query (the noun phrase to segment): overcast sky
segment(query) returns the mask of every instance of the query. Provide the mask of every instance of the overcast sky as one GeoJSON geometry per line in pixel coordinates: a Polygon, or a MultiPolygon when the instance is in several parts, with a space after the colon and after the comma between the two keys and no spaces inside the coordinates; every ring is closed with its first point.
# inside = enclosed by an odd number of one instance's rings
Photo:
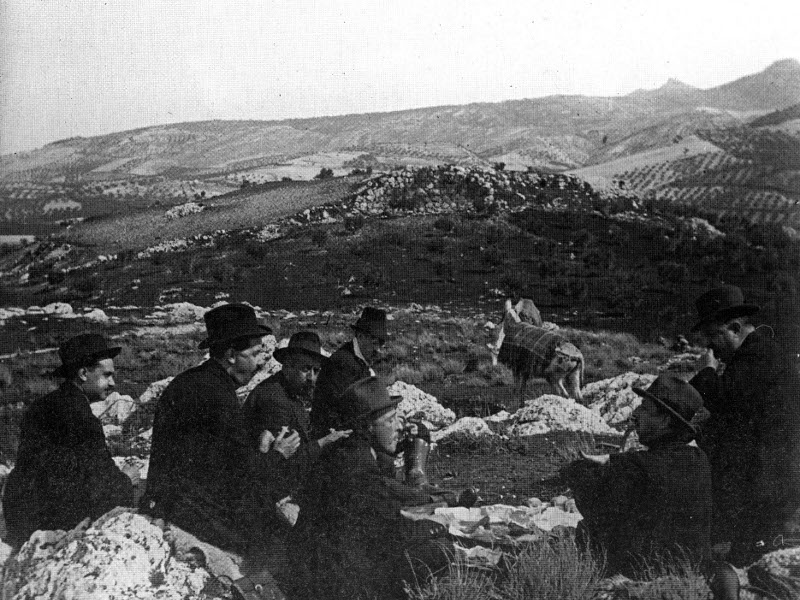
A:
{"type": "Polygon", "coordinates": [[[656,88],[672,77],[704,89],[762,70],[777,59],[800,58],[800,1],[768,0],[751,1],[669,0],[657,3],[640,0],[559,1],[379,0],[0,0],[0,154],[35,148],[52,141],[78,135],[88,136],[157,124],[206,119],[276,119],[392,110],[439,105],[536,97],[554,94],[621,95],[639,88],[656,88]]]}

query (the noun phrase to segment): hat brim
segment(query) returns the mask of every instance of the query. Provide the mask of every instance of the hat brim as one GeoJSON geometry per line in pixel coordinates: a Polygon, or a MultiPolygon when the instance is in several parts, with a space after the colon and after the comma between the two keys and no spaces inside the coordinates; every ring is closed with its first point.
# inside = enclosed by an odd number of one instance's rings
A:
{"type": "Polygon", "coordinates": [[[690,430],[693,433],[697,434],[698,428],[683,417],[681,414],[665,401],[644,389],[636,387],[632,387],[633,391],[642,397],[652,400],[667,411],[690,430]]]}
{"type": "Polygon", "coordinates": [[[712,323],[719,322],[726,322],[731,319],[744,316],[750,316],[760,312],[760,307],[755,305],[745,304],[721,309],[702,319],[691,328],[691,332],[697,332],[705,326],[712,323]]]}
{"type": "MultiPolygon", "coordinates": [[[[112,359],[119,355],[122,349],[121,347],[109,347],[102,351],[87,355],[82,362],[92,364],[95,362],[106,359],[112,359]]],[[[51,376],[64,378],[68,376],[68,371],[78,365],[67,363],[59,366],[51,372],[51,376]]]]}
{"type": "Polygon", "coordinates": [[[330,359],[323,354],[302,348],[286,346],[288,347],[277,348],[273,353],[275,360],[282,364],[285,359],[293,354],[300,354],[315,358],[323,365],[330,359]]]}
{"type": "Polygon", "coordinates": [[[272,329],[266,326],[258,325],[259,330],[252,330],[242,333],[238,333],[234,336],[222,338],[217,340],[213,340],[209,338],[206,338],[198,344],[198,348],[203,349],[209,348],[213,344],[222,344],[231,342],[238,339],[262,337],[273,333],[272,329]]]}

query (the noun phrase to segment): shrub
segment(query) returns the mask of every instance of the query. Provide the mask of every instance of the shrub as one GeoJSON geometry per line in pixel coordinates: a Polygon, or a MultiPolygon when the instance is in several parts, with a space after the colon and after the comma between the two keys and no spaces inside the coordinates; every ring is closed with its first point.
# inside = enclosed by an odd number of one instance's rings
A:
{"type": "Polygon", "coordinates": [[[328,234],[326,230],[322,229],[316,229],[311,232],[310,237],[312,242],[318,246],[324,246],[327,240],[328,234]]]}
{"type": "Polygon", "coordinates": [[[358,214],[359,215],[348,216],[344,218],[344,225],[345,231],[350,232],[354,232],[360,230],[364,226],[366,222],[366,218],[362,215],[358,214]]]}
{"type": "Polygon", "coordinates": [[[540,600],[591,600],[594,596],[596,587],[601,578],[602,565],[587,551],[578,546],[573,538],[564,536],[546,543],[528,545],[515,556],[506,576],[500,584],[498,596],[505,600],[535,599],[540,600]]]}
{"type": "Polygon", "coordinates": [[[331,168],[327,168],[323,167],[320,171],[314,178],[320,180],[331,178],[334,176],[333,170],[331,168]]]}
{"type": "Polygon", "coordinates": [[[440,365],[446,375],[457,374],[463,373],[465,370],[465,364],[463,361],[453,358],[445,358],[440,361],[440,365]]]}
{"type": "Polygon", "coordinates": [[[455,229],[455,223],[452,218],[444,216],[446,217],[440,217],[435,220],[433,227],[438,230],[442,231],[446,233],[452,233],[455,229]]]}
{"type": "Polygon", "coordinates": [[[89,295],[96,293],[100,289],[101,283],[100,277],[95,274],[84,276],[75,281],[73,285],[75,290],[82,294],[89,295]]]}
{"type": "Polygon", "coordinates": [[[409,600],[485,600],[496,597],[493,580],[482,571],[469,567],[461,554],[456,554],[449,563],[447,574],[440,576],[430,576],[423,585],[418,582],[407,584],[405,591],[409,600]]]}

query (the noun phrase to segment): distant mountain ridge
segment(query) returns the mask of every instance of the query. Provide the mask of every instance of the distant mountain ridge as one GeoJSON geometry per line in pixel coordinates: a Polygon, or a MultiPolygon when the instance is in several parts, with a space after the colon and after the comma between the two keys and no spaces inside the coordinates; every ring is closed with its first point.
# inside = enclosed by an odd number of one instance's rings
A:
{"type": "Polygon", "coordinates": [[[6,222],[44,218],[50,219],[97,214],[110,198],[151,202],[160,200],[174,203],[199,193],[218,194],[245,182],[311,177],[323,167],[335,168],[337,175],[348,172],[354,164],[379,168],[403,164],[492,164],[503,161],[509,169],[533,168],[557,171],[576,169],[662,148],[700,132],[746,126],[776,111],[789,110],[800,102],[800,61],[786,58],[759,72],[710,89],[698,89],[673,79],[654,90],[640,90],[620,97],[552,96],[542,98],[279,121],[202,121],[156,126],[87,138],[73,138],[52,143],[38,150],[0,157],[0,215],[6,222]]]}

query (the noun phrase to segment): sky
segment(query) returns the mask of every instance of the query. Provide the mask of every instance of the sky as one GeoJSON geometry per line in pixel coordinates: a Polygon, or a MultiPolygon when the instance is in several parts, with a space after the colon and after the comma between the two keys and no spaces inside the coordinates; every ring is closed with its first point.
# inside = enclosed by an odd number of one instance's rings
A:
{"type": "Polygon", "coordinates": [[[212,119],[278,119],[386,111],[440,105],[498,101],[561,94],[610,96],[659,87],[671,77],[704,89],[759,71],[782,58],[800,59],[800,3],[796,0],[725,1],[678,0],[656,3],[640,0],[556,1],[377,0],[0,0],[0,154],[26,151],[71,136],[90,136],[159,124],[212,119]]]}

